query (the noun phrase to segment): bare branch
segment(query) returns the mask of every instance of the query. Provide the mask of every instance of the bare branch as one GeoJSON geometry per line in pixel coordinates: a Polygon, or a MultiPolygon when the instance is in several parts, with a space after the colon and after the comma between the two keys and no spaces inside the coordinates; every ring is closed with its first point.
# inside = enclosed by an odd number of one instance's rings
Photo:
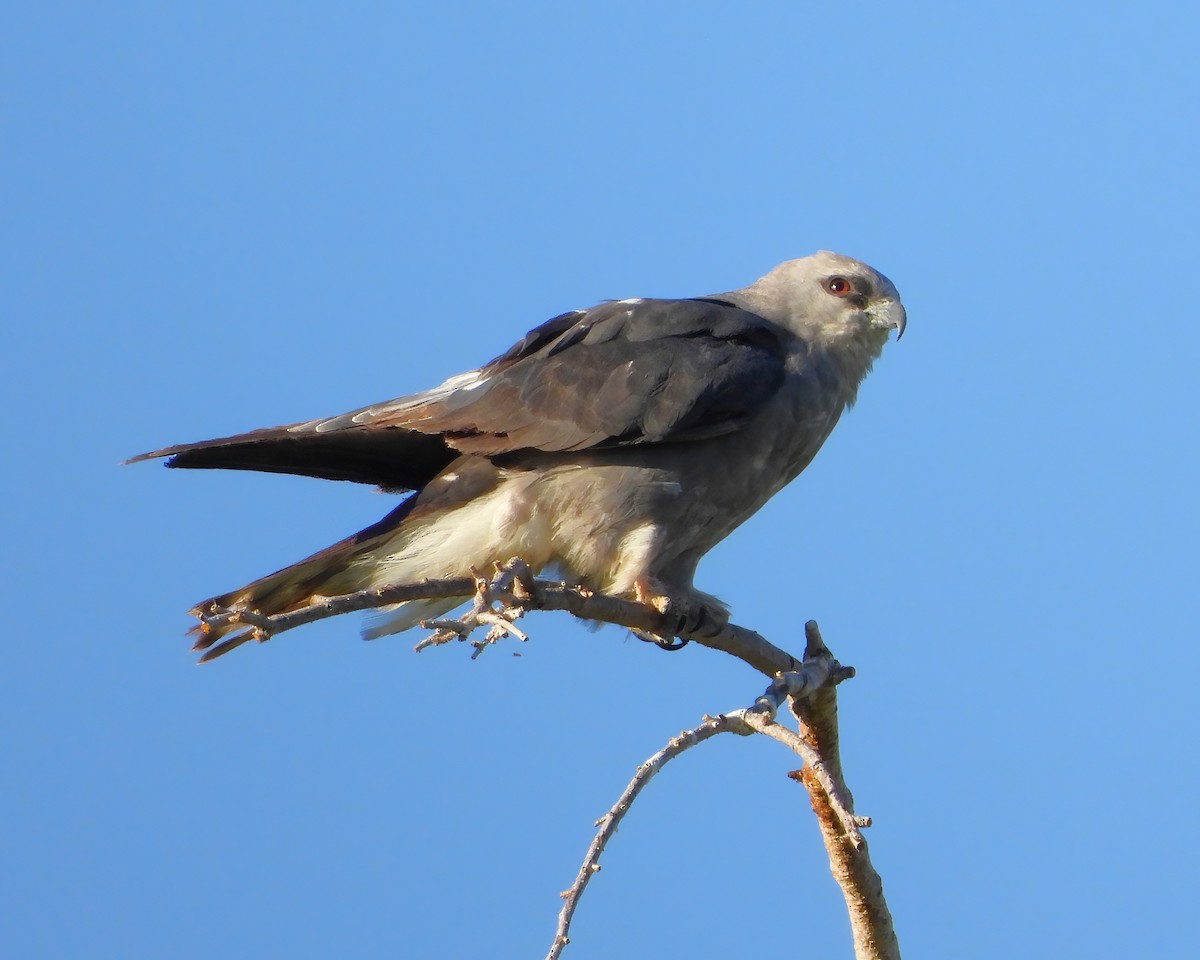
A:
{"type": "Polygon", "coordinates": [[[859,829],[871,826],[871,818],[858,816],[852,812],[852,799],[847,795],[844,786],[830,776],[823,758],[795,732],[755,712],[747,711],[741,719],[751,730],[768,736],[786,746],[803,759],[805,765],[805,773],[812,776],[825,793],[831,814],[835,817],[841,831],[841,836],[856,848],[865,847],[865,841],[859,829]]]}
{"type": "MultiPolygon", "coordinates": [[[[849,912],[856,960],[899,960],[900,954],[892,918],[883,894],[882,881],[871,863],[866,843],[847,829],[841,811],[853,810],[853,798],[845,783],[840,757],[835,686],[827,685],[814,690],[807,697],[791,700],[791,708],[799,721],[799,734],[804,743],[815,751],[821,762],[791,774],[805,786],[820,827],[834,877],[842,891],[849,912]]],[[[815,621],[805,624],[806,638],[805,663],[812,659],[832,658],[815,621]]]]}
{"type": "Polygon", "coordinates": [[[666,763],[691,747],[721,733],[733,731],[734,722],[724,715],[706,719],[699,727],[683,732],[669,741],[667,745],[638,767],[634,777],[613,806],[596,824],[600,828],[589,847],[573,885],[561,895],[565,902],[560,912],[556,933],[546,960],[556,960],[569,942],[569,925],[583,892],[592,876],[600,870],[599,857],[639,793],[666,763]]]}
{"type": "Polygon", "coordinates": [[[253,624],[265,634],[264,639],[309,623],[343,614],[382,607],[413,600],[471,596],[476,590],[474,578],[460,577],[399,584],[324,599],[315,604],[286,613],[267,616],[240,609],[231,609],[203,615],[200,621],[211,628],[240,623],[253,624]]]}
{"type": "MultiPolygon", "coordinates": [[[[517,557],[504,564],[488,584],[488,595],[502,608],[485,612],[501,614],[506,596],[511,598],[513,608],[524,610],[555,610],[568,612],[581,619],[605,622],[658,634],[677,636],[737,657],[768,676],[796,669],[801,663],[754,631],[728,623],[712,633],[675,634],[671,617],[647,604],[597,593],[582,586],[533,578],[530,568],[517,557]]],[[[410,600],[461,597],[465,599],[479,594],[479,577],[461,577],[394,585],[321,600],[308,607],[268,617],[249,610],[233,609],[204,614],[201,619],[202,628],[212,629],[233,624],[246,624],[253,629],[223,641],[200,659],[205,662],[251,639],[263,642],[279,634],[316,621],[347,613],[383,607],[410,600]]],[[[440,632],[449,628],[448,621],[437,621],[434,636],[418,645],[418,649],[461,637],[455,629],[449,637],[440,632]]]]}
{"type": "Polygon", "coordinates": [[[489,628],[483,641],[471,641],[475,655],[504,636],[526,638],[512,623],[528,610],[561,610],[585,620],[606,622],[661,636],[676,636],[737,657],[773,680],[751,708],[714,718],[676,738],[646,762],[609,813],[603,817],[576,881],[567,892],[550,958],[558,957],[566,943],[569,923],[588,880],[599,868],[599,856],[632,801],[664,764],[689,747],[722,732],[761,733],[785,744],[804,760],[805,767],[791,775],[806,787],[821,829],[833,873],[847,901],[857,960],[899,960],[898,946],[879,877],[870,862],[861,831],[871,819],[853,814],[853,798],[844,781],[838,745],[836,685],[855,673],[835,660],[823,641],[815,621],[806,624],[807,647],[801,662],[754,631],[729,623],[707,632],[679,633],[679,623],[652,605],[597,593],[585,587],[534,578],[527,564],[515,557],[488,577],[479,575],[396,585],[328,599],[299,610],[268,617],[251,610],[227,609],[201,616],[202,630],[244,623],[250,629],[222,641],[200,659],[207,660],[252,639],[260,642],[298,626],[345,613],[383,607],[410,600],[473,597],[471,609],[461,617],[430,621],[434,633],[416,648],[468,638],[480,626],[489,628]],[[786,701],[799,721],[798,734],[775,722],[773,717],[786,701]]]}
{"type": "MultiPolygon", "coordinates": [[[[474,659],[488,646],[509,635],[523,642],[529,638],[511,623],[524,614],[524,610],[514,591],[514,585],[518,577],[529,569],[522,562],[515,558],[506,565],[495,564],[495,572],[491,579],[485,578],[473,567],[472,572],[475,579],[475,594],[470,611],[458,618],[444,618],[421,622],[423,627],[434,630],[433,634],[415,646],[414,651],[419,652],[429,646],[442,644],[454,640],[466,641],[477,627],[486,625],[490,627],[483,641],[472,641],[474,659]]],[[[523,589],[520,595],[527,596],[523,589]]]]}
{"type": "Polygon", "coordinates": [[[562,895],[565,902],[560,912],[555,937],[546,960],[556,960],[569,941],[569,927],[584,890],[592,876],[600,870],[599,858],[623,818],[640,792],[667,762],[692,747],[721,733],[744,735],[762,733],[785,745],[803,759],[816,784],[825,792],[830,813],[848,842],[858,847],[865,847],[859,828],[871,825],[869,818],[855,816],[848,804],[841,801],[849,796],[843,786],[829,778],[824,758],[796,733],[775,722],[774,715],[788,698],[805,698],[836,685],[853,674],[853,669],[841,665],[823,648],[813,649],[799,669],[777,676],[752,706],[715,717],[705,717],[702,724],[671,739],[665,747],[643,763],[616,803],[596,824],[600,828],[589,847],[574,883],[562,895]]]}

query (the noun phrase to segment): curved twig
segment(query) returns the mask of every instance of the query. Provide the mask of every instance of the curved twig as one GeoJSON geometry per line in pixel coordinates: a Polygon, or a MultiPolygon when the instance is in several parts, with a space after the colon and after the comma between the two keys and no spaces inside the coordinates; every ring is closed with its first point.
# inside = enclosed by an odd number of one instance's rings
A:
{"type": "MultiPolygon", "coordinates": [[[[590,878],[600,870],[599,858],[637,796],[666,763],[692,747],[721,733],[748,735],[760,733],[775,739],[800,756],[806,765],[803,772],[822,797],[839,843],[865,855],[865,844],[860,831],[871,824],[870,818],[854,815],[850,796],[840,779],[840,766],[833,764],[839,775],[833,777],[828,761],[805,738],[775,722],[774,715],[786,701],[796,705],[820,693],[831,692],[837,684],[853,675],[853,669],[840,665],[823,645],[810,646],[799,669],[777,676],[751,707],[704,719],[699,726],[673,737],[666,746],[642,764],[613,807],[596,824],[599,828],[588,849],[574,883],[562,895],[564,902],[547,960],[556,960],[569,942],[569,926],[590,878]]],[[[889,956],[868,952],[857,954],[863,959],[889,956]]],[[[814,621],[806,629],[817,630],[814,621]]]]}
{"type": "Polygon", "coordinates": [[[574,883],[561,895],[565,902],[560,912],[555,936],[546,960],[556,960],[569,942],[569,926],[584,890],[593,875],[600,870],[599,858],[623,818],[640,792],[665,764],[689,748],[721,733],[732,732],[736,722],[726,715],[706,719],[701,725],[672,738],[665,747],[657,752],[638,767],[634,777],[610,810],[595,823],[599,828],[589,847],[574,883]]]}

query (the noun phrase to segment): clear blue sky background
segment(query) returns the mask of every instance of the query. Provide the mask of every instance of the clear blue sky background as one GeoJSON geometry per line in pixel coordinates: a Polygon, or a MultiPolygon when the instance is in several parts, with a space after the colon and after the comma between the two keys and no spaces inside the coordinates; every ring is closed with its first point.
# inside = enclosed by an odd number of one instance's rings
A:
{"type": "MultiPolygon", "coordinates": [[[[9,957],[531,957],[546,951],[559,901],[602,814],[642,759],[704,714],[748,705],[764,681],[742,665],[696,646],[668,656],[609,627],[592,633],[555,614],[530,617],[531,644],[470,660],[460,647],[412,654],[413,635],[362,644],[354,617],[325,622],[198,669],[182,638],[189,604],[276,568],[379,518],[393,501],[364,488],[294,478],[118,467],[122,458],[157,446],[334,413],[429,386],[494,355],[547,316],[608,297],[698,295],[744,284],[780,260],[827,247],[863,258],[893,278],[909,306],[909,335],[891,346],[814,466],[702,564],[699,582],[731,603],[737,619],[795,650],[809,616],[860,676],[841,691],[845,762],[909,957],[1182,956],[1190,950],[1196,862],[1197,420],[1197,14],[1193,3],[934,4],[213,4],[9,4],[3,16],[3,406],[5,418],[0,938],[9,957]]],[[[799,940],[808,956],[849,956],[848,926],[790,757],[773,743],[730,739],[691,753],[652,785],[617,837],[577,917],[570,957],[734,956],[799,940]]]]}

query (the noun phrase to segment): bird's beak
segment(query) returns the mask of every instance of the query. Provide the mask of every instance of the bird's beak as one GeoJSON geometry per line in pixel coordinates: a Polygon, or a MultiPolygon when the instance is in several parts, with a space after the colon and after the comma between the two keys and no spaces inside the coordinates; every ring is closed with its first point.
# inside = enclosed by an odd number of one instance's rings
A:
{"type": "Polygon", "coordinates": [[[896,300],[884,299],[868,306],[867,311],[875,323],[885,328],[896,328],[898,341],[903,334],[906,327],[906,311],[902,304],[896,300]]]}

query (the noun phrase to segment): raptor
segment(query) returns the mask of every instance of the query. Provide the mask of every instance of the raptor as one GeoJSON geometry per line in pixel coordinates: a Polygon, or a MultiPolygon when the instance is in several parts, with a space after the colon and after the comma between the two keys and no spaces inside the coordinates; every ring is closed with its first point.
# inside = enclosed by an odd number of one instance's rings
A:
{"type": "MultiPolygon", "coordinates": [[[[211,613],[243,609],[271,616],[309,606],[320,599],[390,584],[466,575],[470,569],[519,555],[534,569],[556,568],[567,579],[609,594],[634,597],[678,612],[684,623],[726,615],[720,602],[692,586],[699,560],[808,465],[849,405],[893,330],[902,335],[907,317],[894,284],[871,267],[845,256],[823,252],[782,263],[748,286],[724,293],[685,299],[626,299],[562,314],[538,326],[500,357],[431,389],[336,416],[155,450],[132,459],[168,458],[168,467],[256,470],[370,484],[409,495],[379,522],[309,557],[235,590],[205,600],[189,611],[201,619],[195,646],[210,660],[244,643],[250,635],[233,624],[211,627],[202,620],[211,613]]],[[[460,598],[400,603],[363,632],[370,637],[397,632],[456,607],[460,598]]]]}

